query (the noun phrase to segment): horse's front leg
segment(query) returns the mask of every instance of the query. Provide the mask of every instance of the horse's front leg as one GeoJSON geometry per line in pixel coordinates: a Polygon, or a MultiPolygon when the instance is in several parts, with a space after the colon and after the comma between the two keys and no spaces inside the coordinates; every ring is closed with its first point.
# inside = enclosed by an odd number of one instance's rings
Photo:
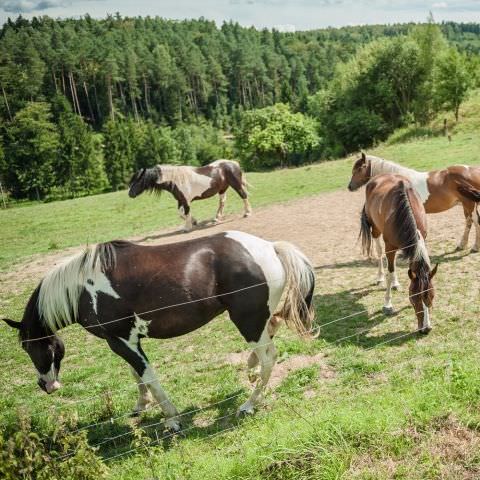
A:
{"type": "Polygon", "coordinates": [[[217,212],[214,221],[218,222],[222,220],[224,215],[224,210],[226,203],[226,192],[219,194],[219,204],[217,212]]]}
{"type": "Polygon", "coordinates": [[[385,302],[383,308],[383,312],[387,315],[391,315],[395,312],[392,303],[392,293],[391,293],[393,281],[394,281],[396,273],[395,272],[395,260],[396,250],[390,245],[386,243],[385,247],[387,252],[386,255],[387,259],[388,269],[386,277],[386,287],[385,302]]]}
{"type": "Polygon", "coordinates": [[[178,419],[178,411],[169,399],[159,382],[154,371],[150,365],[146,356],[141,347],[139,342],[131,342],[119,337],[107,337],[107,341],[111,349],[120,356],[126,360],[135,371],[139,378],[141,383],[147,386],[154,398],[160,406],[166,417],[165,425],[169,430],[178,431],[182,428],[178,419]]]}
{"type": "Polygon", "coordinates": [[[277,357],[277,353],[271,337],[269,333],[269,329],[267,324],[259,340],[253,344],[253,352],[249,359],[249,366],[255,365],[257,360],[260,365],[260,377],[249,399],[244,404],[239,407],[237,414],[250,414],[254,412],[255,407],[261,399],[267,385],[277,357]]]}
{"type": "Polygon", "coordinates": [[[186,203],[179,205],[178,209],[180,217],[185,220],[184,232],[188,232],[192,230],[194,224],[196,224],[196,221],[192,218],[191,213],[190,206],[186,203]]]}
{"type": "Polygon", "coordinates": [[[384,271],[383,260],[383,250],[381,238],[379,235],[378,237],[374,238],[376,252],[378,260],[378,268],[377,285],[383,285],[385,281],[384,271]]]}
{"type": "Polygon", "coordinates": [[[153,399],[149,389],[147,385],[143,382],[141,378],[133,367],[131,367],[132,374],[137,384],[139,395],[136,405],[133,412],[133,415],[139,415],[143,411],[144,411],[153,403],[153,399]]]}
{"type": "Polygon", "coordinates": [[[477,206],[472,214],[473,222],[475,226],[476,233],[475,242],[472,248],[472,252],[479,252],[480,250],[480,220],[477,206]]]}

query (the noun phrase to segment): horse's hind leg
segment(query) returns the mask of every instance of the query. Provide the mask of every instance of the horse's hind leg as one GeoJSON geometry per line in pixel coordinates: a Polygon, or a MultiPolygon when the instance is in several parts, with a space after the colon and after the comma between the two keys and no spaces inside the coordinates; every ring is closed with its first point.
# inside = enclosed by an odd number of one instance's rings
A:
{"type": "Polygon", "coordinates": [[[257,358],[260,365],[260,377],[249,399],[239,408],[238,413],[239,414],[253,413],[255,407],[261,399],[270,377],[274,365],[276,361],[277,355],[276,350],[271,337],[268,332],[268,324],[259,339],[253,346],[253,352],[257,358]]]}
{"type": "MultiPolygon", "coordinates": [[[[260,370],[256,371],[256,368],[259,364],[259,358],[255,352],[256,351],[252,351],[247,361],[248,377],[251,383],[253,383],[258,380],[260,374],[260,370]]],[[[272,340],[280,326],[281,322],[281,318],[277,316],[272,316],[267,325],[267,333],[272,340]]]]}
{"type": "MultiPolygon", "coordinates": [[[[472,202],[464,202],[463,207],[465,218],[465,227],[464,232],[457,247],[457,250],[462,250],[467,247],[470,231],[472,226],[475,206],[472,202]]],[[[478,229],[477,231],[477,239],[478,237],[478,229]]]]}
{"type": "Polygon", "coordinates": [[[238,168],[233,171],[229,169],[225,172],[228,183],[237,193],[243,200],[244,204],[244,217],[250,216],[252,212],[252,209],[248,199],[248,193],[246,189],[246,182],[243,175],[242,171],[238,168]]]}
{"type": "Polygon", "coordinates": [[[214,221],[217,222],[223,219],[224,214],[224,210],[226,202],[227,195],[226,192],[222,192],[224,193],[219,193],[219,204],[217,212],[214,221]]]}

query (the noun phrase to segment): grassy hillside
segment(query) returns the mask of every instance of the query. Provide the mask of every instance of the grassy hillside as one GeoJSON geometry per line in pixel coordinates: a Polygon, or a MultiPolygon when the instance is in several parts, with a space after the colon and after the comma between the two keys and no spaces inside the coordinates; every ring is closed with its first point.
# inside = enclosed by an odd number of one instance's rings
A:
{"type": "MultiPolygon", "coordinates": [[[[0,270],[32,254],[41,253],[73,246],[148,233],[161,228],[181,225],[176,209],[176,203],[170,195],[164,193],[160,199],[146,194],[132,201],[124,191],[106,194],[59,202],[35,204],[20,208],[0,210],[0,270]]],[[[480,118],[477,113],[480,107],[480,94],[476,93],[464,107],[462,122],[452,130],[454,140],[450,143],[442,136],[419,138],[412,137],[416,132],[408,129],[397,132],[390,141],[372,152],[414,168],[425,170],[439,168],[455,163],[470,164],[480,164],[480,139],[477,132],[480,125],[480,118]],[[409,142],[397,143],[404,138],[410,138],[409,142]]],[[[251,191],[254,208],[346,187],[351,167],[351,159],[344,159],[300,168],[263,173],[250,173],[248,178],[253,187],[251,191]]],[[[213,218],[218,200],[213,198],[193,204],[193,214],[200,219],[213,218]]],[[[233,191],[229,193],[227,213],[240,213],[242,204],[233,191]]],[[[440,118],[429,132],[439,132],[441,123],[440,118]]]]}
{"type": "MultiPolygon", "coordinates": [[[[330,479],[471,479],[480,477],[480,397],[478,256],[472,255],[444,255],[445,245],[433,241],[433,260],[442,263],[436,278],[437,292],[434,314],[434,330],[427,338],[416,336],[413,316],[404,291],[396,296],[398,315],[386,319],[379,310],[385,293],[365,280],[374,277],[375,266],[361,261],[320,270],[315,302],[319,322],[325,324],[318,340],[302,343],[283,329],[276,342],[281,362],[314,356],[316,360],[290,373],[267,399],[264,407],[254,417],[235,419],[234,410],[246,399],[249,387],[241,379],[245,367],[230,354],[245,351],[245,343],[224,316],[188,336],[166,341],[146,340],[145,350],[184,417],[185,435],[156,442],[155,428],[147,426],[162,421],[157,410],[146,413],[139,422],[148,438],[134,444],[132,419],[127,416],[137,398],[126,365],[101,342],[76,325],[62,332],[68,351],[62,367],[63,388],[52,397],[39,393],[30,363],[19,347],[14,332],[0,324],[0,382],[3,388],[0,398],[0,430],[18,430],[17,412],[23,411],[32,416],[32,430],[41,436],[52,436],[61,417],[71,429],[85,428],[90,445],[121,435],[99,446],[97,454],[104,459],[122,452],[126,454],[108,462],[108,479],[330,479]],[[157,444],[146,449],[128,450],[151,441],[157,444]],[[213,403],[210,409],[195,411],[213,403]]],[[[178,223],[173,203],[168,197],[129,199],[123,191],[113,194],[2,211],[0,237],[3,269],[33,253],[44,253],[50,249],[142,233],[178,223]]],[[[451,144],[443,137],[421,138],[398,144],[395,138],[374,152],[418,169],[430,169],[454,163],[480,164],[480,140],[475,133],[480,97],[475,96],[467,106],[465,119],[454,131],[451,144]]],[[[304,168],[250,176],[254,205],[260,206],[344,187],[347,183],[352,160],[342,160],[304,168]]],[[[1,293],[2,313],[19,319],[33,285],[27,283],[20,287],[21,293],[1,293]]],[[[214,213],[214,202],[200,202],[193,208],[200,219],[214,213]]],[[[240,212],[240,202],[230,200],[230,212],[240,212]]],[[[397,136],[412,137],[412,132],[399,132],[397,136]]]]}

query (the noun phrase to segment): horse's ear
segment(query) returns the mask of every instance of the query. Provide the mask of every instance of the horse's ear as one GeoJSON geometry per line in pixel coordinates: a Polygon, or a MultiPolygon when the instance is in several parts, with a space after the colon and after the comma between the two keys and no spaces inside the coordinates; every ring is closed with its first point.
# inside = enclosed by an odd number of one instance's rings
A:
{"type": "Polygon", "coordinates": [[[361,158],[365,163],[366,161],[366,156],[365,152],[362,151],[361,154],[361,158]]]}
{"type": "Polygon", "coordinates": [[[439,264],[437,263],[433,269],[430,273],[429,276],[431,280],[435,275],[436,275],[439,264]]]}
{"type": "Polygon", "coordinates": [[[410,269],[408,269],[408,275],[410,279],[411,280],[415,280],[417,277],[416,273],[414,272],[410,269]]]}
{"type": "Polygon", "coordinates": [[[10,326],[16,329],[20,330],[21,328],[21,322],[17,322],[13,320],[5,318],[1,319],[4,321],[10,326]]]}

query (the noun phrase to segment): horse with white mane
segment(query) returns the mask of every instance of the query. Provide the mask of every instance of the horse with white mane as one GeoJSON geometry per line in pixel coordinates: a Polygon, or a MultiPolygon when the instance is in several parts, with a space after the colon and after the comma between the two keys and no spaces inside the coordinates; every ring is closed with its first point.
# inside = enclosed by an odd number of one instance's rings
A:
{"type": "Polygon", "coordinates": [[[353,167],[352,176],[348,186],[349,191],[355,191],[376,176],[389,173],[401,175],[409,179],[424,205],[426,213],[439,213],[450,209],[456,205],[461,204],[463,208],[466,222],[465,230],[458,244],[458,249],[463,249],[467,246],[470,229],[474,223],[476,231],[476,239],[472,251],[477,253],[480,249],[480,216],[477,208],[480,201],[480,167],[473,167],[462,165],[454,165],[441,170],[422,172],[402,166],[378,157],[362,153],[360,158],[356,160],[353,167]]]}
{"type": "Polygon", "coordinates": [[[111,349],[130,365],[139,390],[139,396],[135,412],[145,410],[154,399],[166,415],[166,427],[175,431],[180,430],[178,412],[161,386],[141,346],[142,338],[173,338],[196,330],[224,312],[228,312],[229,317],[252,350],[248,363],[249,368],[260,365],[260,377],[250,397],[239,409],[239,413],[252,413],[266,387],[277,357],[273,339],[282,319],[302,336],[311,336],[313,316],[314,271],[309,261],[295,246],[286,242],[270,242],[239,231],[230,231],[210,236],[166,245],[146,246],[120,241],[109,242],[91,247],[60,265],[47,274],[30,297],[21,322],[4,319],[11,327],[18,329],[22,347],[30,357],[38,373],[38,386],[49,394],[60,388],[59,371],[65,351],[63,343],[56,333],[60,329],[77,322],[94,335],[105,340],[111,349]]]}
{"type": "Polygon", "coordinates": [[[217,160],[205,166],[199,167],[186,166],[158,165],[152,168],[142,168],[132,176],[129,187],[129,197],[134,198],[146,190],[159,193],[164,190],[170,192],[177,201],[179,214],[185,221],[185,231],[191,230],[196,221],[191,215],[190,206],[192,201],[209,198],[217,194],[219,195],[219,205],[215,218],[215,222],[220,221],[223,217],[226,200],[226,190],[231,186],[244,201],[244,217],[248,217],[252,212],[248,197],[246,177],[238,162],[230,160],[217,160]]]}

